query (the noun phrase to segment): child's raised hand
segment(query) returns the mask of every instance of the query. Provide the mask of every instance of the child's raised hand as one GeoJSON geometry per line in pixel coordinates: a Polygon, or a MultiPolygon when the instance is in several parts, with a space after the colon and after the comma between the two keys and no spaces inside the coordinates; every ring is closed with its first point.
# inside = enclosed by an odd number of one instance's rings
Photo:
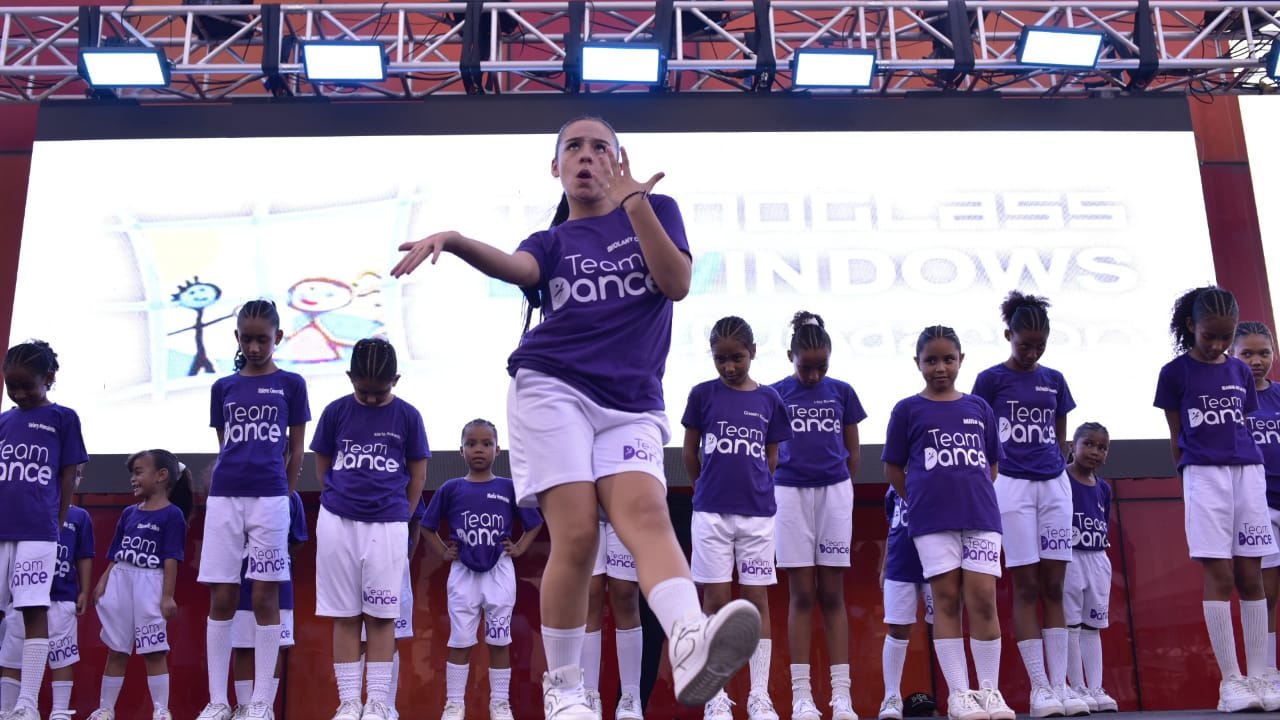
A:
{"type": "Polygon", "coordinates": [[[605,166],[605,174],[601,179],[602,187],[613,202],[620,205],[630,196],[639,192],[648,193],[652,191],[654,187],[666,174],[660,172],[655,174],[646,181],[642,182],[632,176],[628,154],[625,148],[620,149],[620,159],[610,156],[608,165],[605,166]]]}
{"type": "Polygon", "coordinates": [[[449,542],[445,543],[442,555],[443,559],[450,562],[458,558],[458,547],[456,542],[449,542]]]}
{"type": "Polygon", "coordinates": [[[163,618],[167,620],[173,618],[177,611],[177,606],[173,597],[162,597],[160,605],[160,610],[163,618]]]}
{"type": "Polygon", "coordinates": [[[401,244],[398,249],[407,254],[391,269],[391,276],[398,278],[410,273],[420,265],[425,259],[430,258],[432,264],[436,263],[440,255],[446,248],[449,241],[460,236],[456,231],[447,231],[433,234],[419,240],[401,244]]]}

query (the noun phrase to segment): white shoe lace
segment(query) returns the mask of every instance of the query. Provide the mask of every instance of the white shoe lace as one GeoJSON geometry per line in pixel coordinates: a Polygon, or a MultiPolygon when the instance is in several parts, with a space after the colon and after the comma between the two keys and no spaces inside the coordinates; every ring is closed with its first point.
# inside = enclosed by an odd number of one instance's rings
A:
{"type": "Polygon", "coordinates": [[[857,716],[852,707],[851,696],[842,693],[836,694],[834,692],[830,704],[832,711],[832,716],[833,720],[837,720],[837,718],[852,718],[856,720],[857,716]]]}
{"type": "Polygon", "coordinates": [[[642,714],[639,701],[637,697],[630,693],[625,693],[621,695],[616,707],[615,715],[618,717],[642,717],[642,714]]]}
{"type": "Polygon", "coordinates": [[[903,703],[901,697],[897,695],[893,695],[885,698],[880,707],[880,714],[883,714],[887,711],[892,711],[901,714],[903,707],[903,703]]]}
{"type": "Polygon", "coordinates": [[[230,714],[230,709],[227,705],[219,703],[210,703],[204,708],[198,716],[196,720],[215,720],[220,717],[225,713],[228,717],[230,714]]]}
{"type": "MultiPolygon", "coordinates": [[[[363,709],[359,702],[351,700],[347,700],[340,703],[334,716],[334,720],[338,720],[338,718],[353,718],[357,719],[361,717],[363,709]]],[[[237,717],[245,717],[248,710],[248,706],[242,705],[236,708],[237,717]]]]}
{"type": "Polygon", "coordinates": [[[493,720],[512,720],[513,714],[508,700],[498,700],[490,703],[490,715],[493,720]]]}
{"type": "Polygon", "coordinates": [[[716,718],[723,714],[733,715],[731,708],[735,703],[722,691],[712,698],[705,706],[704,717],[709,718],[716,718]]]}
{"type": "Polygon", "coordinates": [[[816,705],[810,697],[803,697],[793,702],[792,713],[793,720],[800,718],[807,718],[813,720],[817,720],[822,716],[816,705]]]}
{"type": "Polygon", "coordinates": [[[442,720],[462,720],[465,714],[465,710],[463,705],[456,702],[447,702],[443,710],[442,716],[442,720]]]}
{"type": "Polygon", "coordinates": [[[771,700],[768,695],[762,692],[754,692],[749,694],[748,701],[748,711],[749,717],[755,718],[761,716],[777,718],[777,716],[771,700]]]}

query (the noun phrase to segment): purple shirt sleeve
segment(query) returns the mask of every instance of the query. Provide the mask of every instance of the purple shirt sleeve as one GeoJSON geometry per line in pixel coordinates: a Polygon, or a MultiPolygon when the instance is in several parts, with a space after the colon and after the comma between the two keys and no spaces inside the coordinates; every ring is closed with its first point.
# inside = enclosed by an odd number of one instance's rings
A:
{"type": "Polygon", "coordinates": [[[768,429],[766,436],[766,444],[776,444],[791,439],[793,435],[786,406],[774,389],[761,385],[761,390],[767,390],[771,398],[773,407],[770,415],[768,429]]]}
{"type": "Polygon", "coordinates": [[[210,411],[210,427],[220,430],[224,427],[225,423],[223,399],[225,387],[223,380],[220,379],[213,384],[210,393],[211,404],[210,411]]]}
{"type": "Polygon", "coordinates": [[[94,534],[92,521],[89,513],[85,512],[82,518],[82,522],[77,524],[76,536],[74,554],[74,559],[91,558],[96,557],[94,542],[94,534]]]}
{"type": "Polygon", "coordinates": [[[116,525],[111,542],[110,541],[107,557],[110,561],[114,561],[116,554],[120,550],[124,532],[131,514],[134,510],[134,506],[130,506],[125,508],[116,525]]]}
{"type": "Polygon", "coordinates": [[[539,526],[543,523],[543,519],[539,511],[535,508],[522,508],[514,504],[512,506],[515,513],[519,518],[525,533],[539,526]]]}
{"type": "Polygon", "coordinates": [[[852,425],[856,425],[868,417],[856,393],[850,385],[844,393],[844,400],[843,423],[846,427],[852,425]]]}
{"type": "Polygon", "coordinates": [[[1171,362],[1162,367],[1158,377],[1157,386],[1153,405],[1164,410],[1181,410],[1184,388],[1184,378],[1179,365],[1171,362]]]}
{"type": "Polygon", "coordinates": [[[313,452],[333,458],[336,451],[336,444],[334,436],[335,421],[333,416],[335,411],[335,404],[329,404],[322,413],[317,423],[314,435],[310,444],[310,448],[313,452]]]}
{"type": "Polygon", "coordinates": [[[288,398],[289,412],[289,427],[303,425],[311,420],[306,383],[300,376],[296,376],[296,384],[292,387],[288,398]]]}
{"type": "Polygon", "coordinates": [[[908,412],[905,402],[900,401],[892,410],[886,431],[886,437],[882,452],[881,461],[887,463],[905,468],[907,464],[910,442],[908,434],[910,427],[908,412]]]}
{"type": "Polygon", "coordinates": [[[449,500],[448,496],[452,491],[454,481],[448,481],[433,493],[420,524],[424,528],[439,531],[443,517],[447,514],[449,506],[449,500]]]}
{"type": "Polygon", "coordinates": [[[415,408],[411,408],[413,412],[409,413],[411,427],[408,429],[407,442],[405,448],[405,459],[411,461],[429,458],[431,454],[423,420],[421,414],[415,408]]]}
{"type": "Polygon", "coordinates": [[[163,530],[164,536],[163,548],[160,554],[161,560],[173,559],[181,563],[184,558],[186,531],[186,524],[181,512],[177,507],[170,505],[171,512],[166,513],[165,524],[163,530]]]}

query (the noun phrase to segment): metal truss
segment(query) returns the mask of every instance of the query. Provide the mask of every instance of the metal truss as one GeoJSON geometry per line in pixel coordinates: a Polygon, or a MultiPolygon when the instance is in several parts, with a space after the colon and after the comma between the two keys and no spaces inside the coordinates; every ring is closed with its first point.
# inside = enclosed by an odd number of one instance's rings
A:
{"type": "Polygon", "coordinates": [[[1250,93],[1270,89],[1261,69],[1280,28],[1280,2],[1099,1],[1082,4],[1003,0],[888,2],[870,0],[635,0],[472,2],[354,4],[129,6],[92,8],[0,8],[0,103],[84,97],[88,89],[76,73],[78,47],[126,44],[164,48],[173,68],[168,88],[116,91],[118,95],[148,101],[215,101],[253,96],[312,95],[348,98],[420,98],[435,94],[609,92],[653,91],[639,86],[584,85],[578,80],[577,49],[583,41],[659,43],[666,50],[665,92],[791,91],[789,61],[797,49],[823,47],[873,49],[880,60],[874,87],[861,94],[900,95],[917,92],[998,92],[1005,95],[1074,96],[1131,92],[1250,93]],[[389,78],[383,83],[346,86],[308,83],[300,61],[299,43],[319,39],[373,40],[385,45],[389,78]],[[1106,35],[1104,53],[1094,70],[1068,71],[1021,66],[1016,59],[1017,38],[1024,26],[1063,27],[1099,31],[1106,35]]]}

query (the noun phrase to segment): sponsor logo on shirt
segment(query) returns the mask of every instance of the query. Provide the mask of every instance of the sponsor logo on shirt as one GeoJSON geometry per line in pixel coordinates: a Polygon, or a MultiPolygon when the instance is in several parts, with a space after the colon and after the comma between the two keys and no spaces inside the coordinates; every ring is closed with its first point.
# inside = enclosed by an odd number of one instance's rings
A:
{"type": "Polygon", "coordinates": [[[1199,398],[1202,408],[1188,408],[1188,424],[1192,429],[1203,424],[1210,425],[1219,425],[1233,423],[1243,424],[1245,420],[1243,410],[1243,400],[1239,397],[1214,397],[1202,394],[1199,398]]]}
{"type": "Polygon", "coordinates": [[[984,468],[988,467],[983,435],[979,433],[948,433],[936,428],[925,433],[932,439],[933,447],[924,447],[924,461],[926,470],[931,470],[937,467],[947,468],[961,466],[984,468]]]}
{"type": "Polygon", "coordinates": [[[1057,393],[1057,389],[1053,387],[1049,386],[1044,386],[1038,385],[1034,387],[1036,392],[1050,393],[1055,394],[1057,393]]]}
{"type": "Polygon", "coordinates": [[[733,425],[725,421],[717,422],[718,432],[707,432],[703,439],[704,454],[709,457],[714,454],[731,455],[743,455],[761,460],[765,460],[765,436],[763,430],[733,425]]]}
{"type": "Polygon", "coordinates": [[[142,523],[136,526],[138,530],[149,530],[159,532],[160,530],[159,526],[154,523],[142,523]]]}
{"type": "Polygon", "coordinates": [[[740,577],[744,576],[767,577],[772,577],[775,571],[773,561],[761,558],[749,558],[743,560],[739,567],[739,573],[740,577]]]}
{"type": "Polygon", "coordinates": [[[610,244],[606,248],[607,252],[612,252],[624,246],[638,241],[637,236],[631,236],[610,244]]]}
{"type": "Polygon", "coordinates": [[[53,469],[50,465],[51,457],[49,448],[35,443],[13,443],[0,438],[0,482],[19,481],[49,485],[53,477],[53,469]]]}
{"type": "Polygon", "coordinates": [[[224,404],[224,448],[234,443],[257,442],[278,443],[282,438],[282,427],[280,421],[280,409],[274,405],[246,405],[230,401],[224,404]]]}
{"type": "Polygon", "coordinates": [[[1269,418],[1249,417],[1248,421],[1255,442],[1259,445],[1263,445],[1280,444],[1280,418],[1269,418]]]}
{"type": "Polygon", "coordinates": [[[650,462],[656,466],[661,467],[663,463],[663,458],[662,449],[651,443],[641,438],[636,438],[632,444],[624,445],[622,449],[624,461],[633,459],[650,462]]]}
{"type": "Polygon", "coordinates": [[[257,394],[262,395],[266,394],[271,395],[277,395],[284,396],[285,392],[283,388],[271,388],[261,387],[257,389],[257,394]]]}
{"type": "Polygon", "coordinates": [[[1242,394],[1247,394],[1247,390],[1243,387],[1236,385],[1230,384],[1221,386],[1221,390],[1225,392],[1233,391],[1238,392],[1242,394]]]}
{"type": "MultiPolygon", "coordinates": [[[[1091,517],[1081,512],[1077,512],[1073,523],[1072,546],[1080,548],[1093,549],[1102,549],[1108,547],[1108,524],[1106,520],[1091,517]]],[[[1099,513],[1106,511],[1099,505],[1099,513]]]]}
{"type": "MultiPolygon", "coordinates": [[[[811,432],[823,433],[842,432],[839,409],[835,407],[807,407],[803,405],[788,405],[788,409],[791,420],[791,426],[793,433],[811,432]]],[[[834,402],[832,401],[818,401],[821,402],[834,402]]]]}
{"type": "Polygon", "coordinates": [[[12,588],[23,586],[36,586],[49,583],[51,579],[49,573],[42,560],[16,561],[10,582],[12,588]]]}
{"type": "Polygon", "coordinates": [[[500,501],[504,503],[510,503],[510,499],[503,495],[496,493],[490,492],[486,494],[486,498],[492,500],[496,500],[500,501]]]}
{"type": "Polygon", "coordinates": [[[1275,542],[1271,532],[1270,523],[1258,524],[1244,523],[1241,528],[1238,534],[1238,545],[1243,546],[1267,547],[1274,546],[1275,542]]]}
{"type": "Polygon", "coordinates": [[[982,562],[999,563],[1000,547],[998,542],[978,537],[965,537],[963,540],[962,559],[982,562]]]}
{"type": "Polygon", "coordinates": [[[136,646],[138,654],[145,654],[153,648],[158,648],[167,644],[167,638],[166,627],[164,623],[153,623],[137,627],[135,633],[136,646]]]}
{"type": "Polygon", "coordinates": [[[333,461],[333,467],[334,471],[369,470],[394,474],[399,473],[401,469],[401,464],[399,460],[393,457],[389,457],[391,451],[388,444],[383,442],[367,443],[360,443],[343,438],[342,445],[335,455],[333,461]]]}
{"type": "Polygon", "coordinates": [[[463,545],[474,547],[495,547],[501,544],[501,540],[508,533],[504,516],[498,513],[483,512],[479,513],[467,510],[462,512],[462,526],[454,529],[454,534],[463,545]]]}
{"type": "Polygon", "coordinates": [[[1062,550],[1069,549],[1071,545],[1071,531],[1065,528],[1047,526],[1042,526],[1040,537],[1042,551],[1047,550],[1062,550]]]}
{"type": "Polygon", "coordinates": [[[57,432],[56,428],[49,425],[37,422],[29,422],[27,426],[30,429],[40,430],[56,434],[57,432]]]}
{"type": "Polygon", "coordinates": [[[388,607],[398,607],[399,603],[399,597],[398,592],[383,588],[365,588],[362,593],[364,604],[388,607]]]}
{"type": "Polygon", "coordinates": [[[392,431],[380,431],[372,433],[374,437],[389,437],[394,439],[398,441],[402,441],[402,436],[392,431]]]}
{"type": "Polygon", "coordinates": [[[1029,407],[1017,401],[1008,401],[1009,418],[1001,417],[998,422],[999,436],[1002,443],[1011,441],[1018,444],[1057,445],[1055,424],[1056,414],[1054,409],[1029,407]]]}
{"type": "Polygon", "coordinates": [[[581,305],[618,298],[641,296],[648,294],[659,294],[659,289],[648,271],[642,253],[636,252],[624,258],[597,260],[577,254],[565,256],[571,277],[555,276],[550,279],[548,285],[551,298],[551,310],[558,310],[571,300],[581,305]]]}

